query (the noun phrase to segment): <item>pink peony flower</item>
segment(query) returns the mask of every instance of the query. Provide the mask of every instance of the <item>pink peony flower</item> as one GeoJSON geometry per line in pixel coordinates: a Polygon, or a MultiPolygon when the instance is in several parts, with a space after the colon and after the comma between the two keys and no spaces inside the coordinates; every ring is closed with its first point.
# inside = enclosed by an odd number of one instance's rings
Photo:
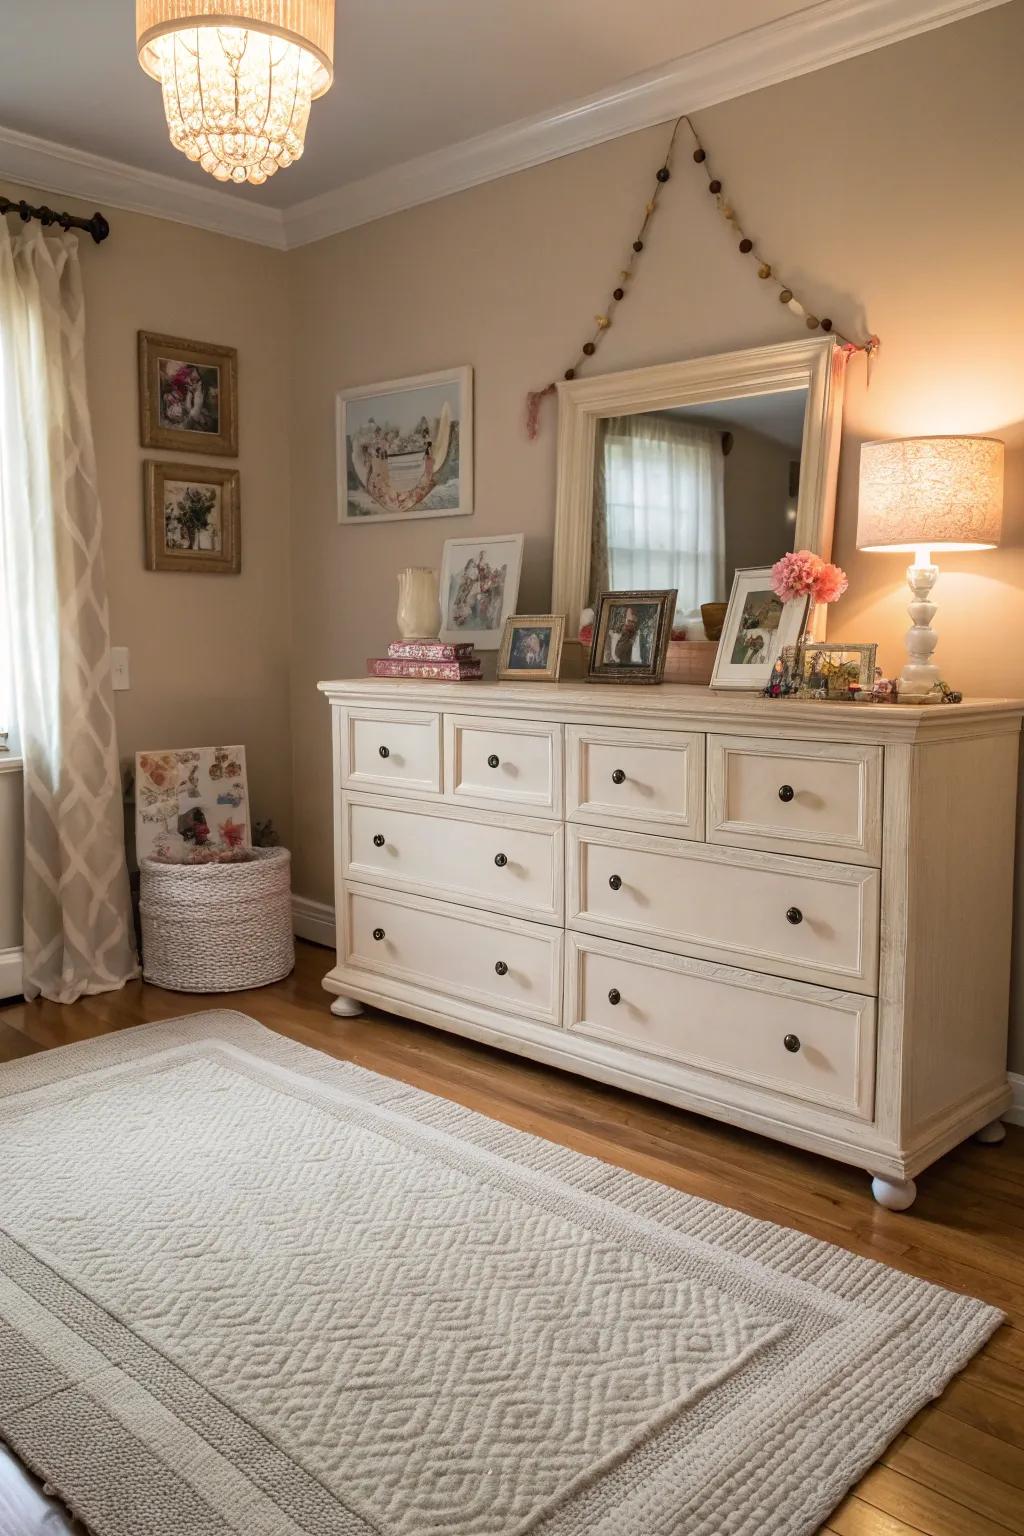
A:
{"type": "Polygon", "coordinates": [[[848,582],[846,575],[838,566],[825,562],[808,549],[784,555],[772,568],[771,576],[773,591],[785,603],[808,595],[813,602],[827,604],[835,601],[847,590],[848,582]]]}

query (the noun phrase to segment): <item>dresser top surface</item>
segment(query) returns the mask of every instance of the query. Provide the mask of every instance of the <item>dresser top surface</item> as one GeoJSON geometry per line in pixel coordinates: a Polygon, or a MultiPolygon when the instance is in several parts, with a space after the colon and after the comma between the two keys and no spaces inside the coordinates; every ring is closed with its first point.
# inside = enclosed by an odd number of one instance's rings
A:
{"type": "Polygon", "coordinates": [[[869,741],[935,739],[1020,729],[1024,700],[993,698],[969,699],[958,705],[905,706],[869,703],[857,704],[765,698],[758,693],[673,683],[648,686],[570,681],[547,683],[478,681],[448,683],[423,680],[362,677],[320,682],[317,687],[329,697],[355,706],[438,709],[464,715],[480,714],[593,723],[605,721],[651,727],[766,731],[787,735],[869,741]]]}

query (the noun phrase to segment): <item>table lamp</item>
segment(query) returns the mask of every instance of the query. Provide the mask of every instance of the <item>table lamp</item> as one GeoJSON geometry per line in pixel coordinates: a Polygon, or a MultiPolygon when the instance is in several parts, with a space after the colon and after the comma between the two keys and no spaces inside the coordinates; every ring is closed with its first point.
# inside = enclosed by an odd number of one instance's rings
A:
{"type": "Polygon", "coordinates": [[[906,636],[907,657],[899,681],[899,702],[918,704],[941,701],[939,668],[930,660],[939,638],[930,626],[937,610],[930,597],[939,573],[930,556],[933,550],[965,551],[994,548],[999,542],[1002,522],[1004,445],[999,439],[967,436],[934,436],[866,442],[861,449],[857,547],[869,551],[913,551],[915,557],[906,572],[913,599],[908,609],[913,624],[906,636]]]}

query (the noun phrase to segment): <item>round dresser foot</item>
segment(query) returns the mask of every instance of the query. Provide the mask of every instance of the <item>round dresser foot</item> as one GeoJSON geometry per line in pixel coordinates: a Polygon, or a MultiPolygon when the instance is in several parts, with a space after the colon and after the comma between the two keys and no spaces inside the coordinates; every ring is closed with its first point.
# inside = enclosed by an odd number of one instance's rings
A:
{"type": "Polygon", "coordinates": [[[990,1145],[1000,1144],[1005,1138],[1007,1132],[1001,1119],[995,1119],[978,1130],[975,1134],[974,1139],[981,1144],[990,1145]]]}
{"type": "Polygon", "coordinates": [[[355,999],[342,995],[337,995],[330,1006],[330,1012],[336,1017],[354,1017],[360,1015],[363,1011],[363,1005],[355,999]]]}
{"type": "Polygon", "coordinates": [[[917,1194],[916,1184],[913,1179],[902,1180],[885,1178],[876,1175],[872,1180],[872,1191],[875,1201],[888,1210],[905,1211],[913,1205],[917,1194]]]}

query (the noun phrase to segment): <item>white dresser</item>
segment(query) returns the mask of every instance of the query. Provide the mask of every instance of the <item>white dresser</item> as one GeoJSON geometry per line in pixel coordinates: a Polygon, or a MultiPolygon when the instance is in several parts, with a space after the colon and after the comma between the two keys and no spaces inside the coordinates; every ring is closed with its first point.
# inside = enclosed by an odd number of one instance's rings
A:
{"type": "Polygon", "coordinates": [[[995,1141],[1010,1094],[1005,1077],[1020,703],[992,700],[929,708],[795,703],[674,685],[646,688],[574,683],[441,684],[365,679],[321,684],[333,711],[337,964],[324,979],[337,1015],[354,1014],[364,1002],[865,1167],[881,1203],[903,1210],[914,1200],[913,1176],[970,1133],[995,1141]]]}

